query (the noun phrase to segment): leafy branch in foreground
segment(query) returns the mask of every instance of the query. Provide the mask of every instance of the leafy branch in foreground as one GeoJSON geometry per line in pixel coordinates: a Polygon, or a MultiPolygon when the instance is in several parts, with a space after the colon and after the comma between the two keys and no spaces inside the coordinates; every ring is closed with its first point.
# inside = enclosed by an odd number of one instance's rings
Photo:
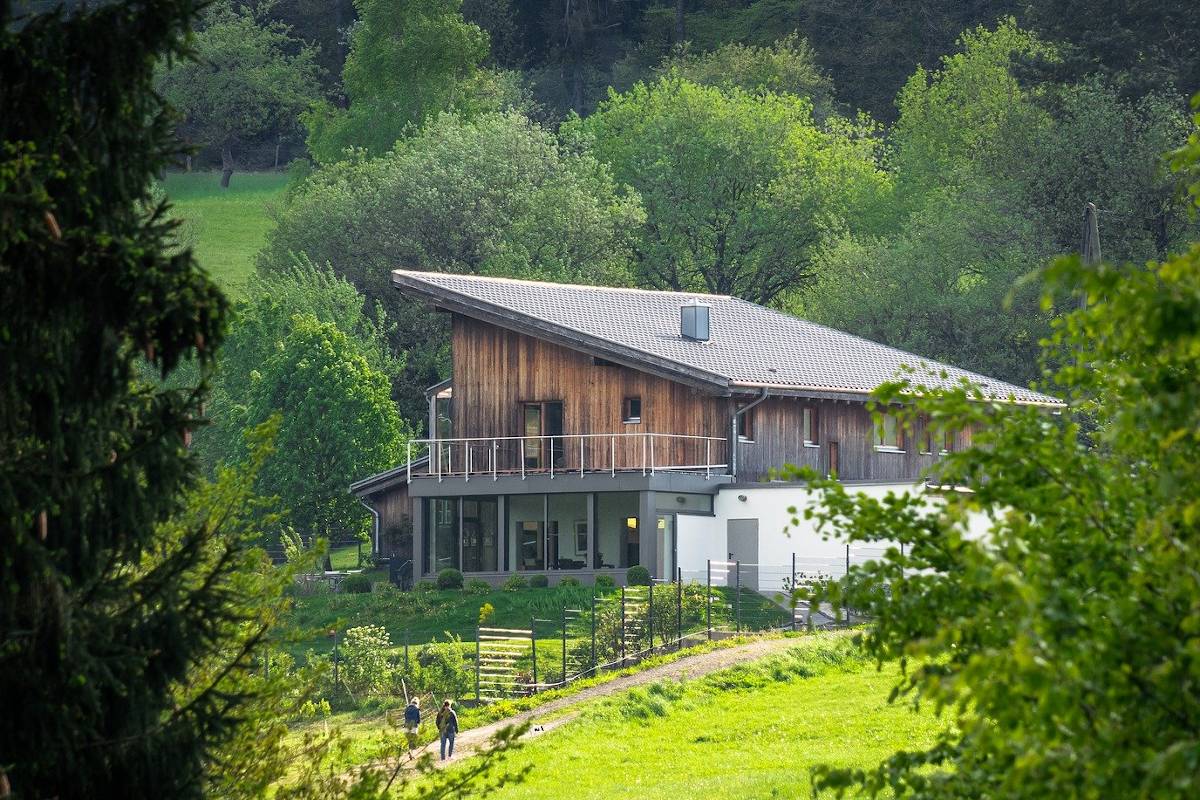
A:
{"type": "Polygon", "coordinates": [[[902,404],[901,416],[910,424],[921,414],[945,430],[973,429],[975,446],[939,461],[933,483],[957,488],[938,496],[889,495],[881,500],[854,494],[834,481],[813,480],[823,493],[823,504],[803,512],[827,532],[846,531],[852,541],[896,543],[883,558],[852,569],[844,583],[824,587],[816,595],[863,610],[874,622],[858,639],[866,652],[880,661],[898,658],[906,670],[892,697],[950,714],[954,724],[929,749],[896,753],[875,769],[819,769],[813,778],[816,789],[921,798],[1190,798],[1200,789],[1200,458],[1200,244],[1181,255],[1148,267],[1083,266],[1075,259],[1062,259],[1044,272],[1047,302],[1087,296],[1088,306],[1060,317],[1043,351],[1046,363],[1065,365],[1047,373],[1069,401],[1069,413],[991,402],[977,388],[937,393],[902,381],[877,392],[878,404],[902,404]],[[967,515],[984,513],[988,530],[971,532],[967,515]]]}

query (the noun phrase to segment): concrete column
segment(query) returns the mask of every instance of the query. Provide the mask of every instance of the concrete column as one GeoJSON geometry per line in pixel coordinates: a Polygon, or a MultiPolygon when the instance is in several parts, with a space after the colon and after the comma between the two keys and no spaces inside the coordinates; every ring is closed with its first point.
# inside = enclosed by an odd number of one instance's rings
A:
{"type": "Polygon", "coordinates": [[[657,577],[657,538],[658,534],[655,492],[651,491],[640,492],[639,499],[639,557],[641,565],[646,567],[652,577],[657,577]]]}
{"type": "Polygon", "coordinates": [[[413,575],[414,581],[419,580],[424,573],[426,555],[424,551],[424,537],[423,533],[426,525],[425,504],[425,498],[413,498],[412,508],[413,538],[413,575]]]}

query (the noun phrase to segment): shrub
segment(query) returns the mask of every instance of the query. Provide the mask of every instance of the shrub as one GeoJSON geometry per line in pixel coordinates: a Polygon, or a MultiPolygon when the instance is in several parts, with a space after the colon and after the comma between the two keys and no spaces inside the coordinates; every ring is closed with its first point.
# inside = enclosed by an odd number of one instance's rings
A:
{"type": "Polygon", "coordinates": [[[452,568],[447,568],[440,571],[437,575],[437,588],[445,590],[463,588],[463,575],[459,570],[452,568]]]}
{"type": "Polygon", "coordinates": [[[472,689],[474,674],[464,658],[461,640],[457,637],[452,637],[450,641],[425,644],[418,652],[417,661],[420,666],[420,690],[446,697],[455,698],[465,696],[472,689]]]}
{"type": "Polygon", "coordinates": [[[522,575],[514,574],[507,579],[502,586],[503,591],[515,592],[528,587],[529,583],[522,575]]]}
{"type": "Polygon", "coordinates": [[[464,591],[468,594],[473,595],[483,595],[492,592],[492,587],[488,582],[481,579],[472,579],[466,582],[464,591]]]}
{"type": "Polygon", "coordinates": [[[371,582],[369,577],[364,574],[353,574],[343,579],[340,583],[339,590],[344,593],[369,593],[371,590],[371,582]]]}
{"type": "Polygon", "coordinates": [[[389,682],[388,650],[391,646],[390,638],[386,630],[380,626],[369,625],[351,628],[346,631],[340,650],[340,658],[344,665],[341,671],[346,687],[357,696],[382,691],[389,682]]]}
{"type": "Polygon", "coordinates": [[[615,588],[615,582],[611,576],[607,575],[598,575],[595,579],[594,584],[595,588],[601,590],[610,590],[615,588]]]}
{"type": "Polygon", "coordinates": [[[529,586],[533,588],[546,588],[548,585],[548,579],[546,575],[541,574],[537,574],[530,577],[529,582],[529,586]]]}
{"type": "Polygon", "coordinates": [[[414,585],[413,591],[422,593],[435,591],[437,586],[432,582],[427,580],[417,581],[414,585]]]}
{"type": "Polygon", "coordinates": [[[576,587],[581,586],[581,582],[578,578],[571,576],[566,576],[561,579],[558,585],[561,587],[565,586],[576,587]]]}
{"type": "Polygon", "coordinates": [[[495,612],[494,606],[490,603],[485,603],[481,606],[479,614],[478,624],[482,626],[491,620],[495,612]]]}
{"type": "Polygon", "coordinates": [[[627,570],[626,578],[628,586],[651,586],[650,575],[646,567],[639,565],[635,565],[627,570]]]}

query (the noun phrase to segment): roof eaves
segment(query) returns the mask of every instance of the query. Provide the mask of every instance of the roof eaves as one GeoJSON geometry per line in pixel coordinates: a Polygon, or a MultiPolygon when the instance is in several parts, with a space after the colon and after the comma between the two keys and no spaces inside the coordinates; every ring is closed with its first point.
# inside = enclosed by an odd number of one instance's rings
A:
{"type": "Polygon", "coordinates": [[[407,475],[410,468],[415,469],[428,464],[429,456],[424,455],[409,462],[351,483],[348,490],[357,497],[368,495],[394,484],[407,482],[407,475]]]}
{"type": "Polygon", "coordinates": [[[577,350],[637,369],[654,373],[670,379],[722,394],[729,394],[729,382],[726,376],[693,367],[635,348],[624,345],[537,317],[436,285],[400,270],[392,272],[393,285],[409,291],[442,308],[493,324],[552,341],[577,350]]]}

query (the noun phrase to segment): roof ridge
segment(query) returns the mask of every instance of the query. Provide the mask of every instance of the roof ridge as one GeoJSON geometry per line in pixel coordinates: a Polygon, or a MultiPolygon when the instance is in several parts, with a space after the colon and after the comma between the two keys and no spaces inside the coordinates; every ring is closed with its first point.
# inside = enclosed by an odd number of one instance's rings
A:
{"type": "Polygon", "coordinates": [[[423,279],[431,275],[499,283],[504,283],[561,288],[593,290],[654,295],[676,295],[727,300],[741,299],[730,295],[723,295],[700,292],[682,291],[663,289],[646,289],[634,287],[617,287],[600,285],[568,283],[505,277],[431,271],[395,269],[391,272],[423,279]]]}

